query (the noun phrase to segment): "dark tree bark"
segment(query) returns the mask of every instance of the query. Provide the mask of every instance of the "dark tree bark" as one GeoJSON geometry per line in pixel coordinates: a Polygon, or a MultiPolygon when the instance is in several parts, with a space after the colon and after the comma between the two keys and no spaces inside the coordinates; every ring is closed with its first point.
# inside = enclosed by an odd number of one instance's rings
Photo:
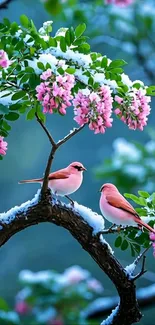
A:
{"type": "MultiPolygon", "coordinates": [[[[52,200],[50,193],[47,191],[38,202],[31,204],[29,208],[18,207],[15,212],[11,210],[0,216],[0,223],[3,228],[0,231],[0,247],[4,244],[16,233],[30,226],[44,222],[50,222],[67,229],[72,235],[92,257],[100,267],[104,271],[114,284],[119,294],[120,300],[116,314],[113,316],[110,324],[115,325],[121,324],[122,325],[129,325],[139,321],[142,317],[136,297],[135,285],[133,279],[130,279],[124,268],[114,256],[111,251],[108,244],[102,239],[102,234],[93,236],[93,229],[73,207],[69,207],[62,204],[58,201],[52,200]]],[[[104,320],[105,325],[108,323],[104,320]]]]}
{"type": "Polygon", "coordinates": [[[12,1],[14,0],[1,0],[0,3],[0,9],[7,9],[8,8],[8,4],[12,1]]]}

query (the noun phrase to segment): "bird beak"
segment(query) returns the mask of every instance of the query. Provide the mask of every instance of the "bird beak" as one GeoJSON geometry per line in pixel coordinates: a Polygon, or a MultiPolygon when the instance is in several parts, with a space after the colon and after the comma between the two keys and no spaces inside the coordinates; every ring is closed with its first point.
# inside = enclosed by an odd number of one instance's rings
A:
{"type": "Polygon", "coordinates": [[[87,171],[87,170],[84,166],[82,169],[83,171],[87,171]]]}

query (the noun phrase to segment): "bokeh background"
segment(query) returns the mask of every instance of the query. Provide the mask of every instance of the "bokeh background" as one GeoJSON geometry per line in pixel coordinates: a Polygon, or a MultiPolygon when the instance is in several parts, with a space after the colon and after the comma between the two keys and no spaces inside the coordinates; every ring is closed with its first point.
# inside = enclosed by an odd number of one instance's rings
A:
{"type": "MultiPolygon", "coordinates": [[[[65,27],[71,24],[75,26],[80,22],[86,21],[92,50],[105,54],[112,59],[122,58],[129,63],[125,70],[132,80],[140,79],[149,85],[155,83],[154,66],[155,44],[153,37],[155,18],[154,1],[139,1],[133,6],[124,8],[104,7],[96,6],[95,1],[82,1],[78,6],[78,0],[75,7],[66,3],[60,12],[48,12],[39,0],[14,0],[9,3],[8,8],[0,10],[0,20],[6,17],[13,21],[19,22],[19,15],[24,14],[33,20],[38,28],[42,26],[42,22],[53,19],[54,23],[53,27],[55,32],[59,27],[65,27]]],[[[49,269],[54,269],[61,272],[70,265],[77,264],[89,270],[95,277],[101,281],[105,288],[104,295],[111,295],[116,294],[113,285],[91,258],[70,235],[67,231],[52,224],[42,224],[27,229],[11,238],[0,251],[0,293],[9,303],[13,303],[13,298],[19,288],[17,276],[22,269],[30,269],[34,271],[49,269]]],[[[8,139],[9,149],[5,158],[0,164],[0,211],[6,211],[10,208],[32,198],[38,189],[38,185],[18,185],[18,180],[43,176],[50,147],[48,140],[39,125],[34,121],[28,121],[22,116],[15,124],[8,139]]],[[[93,169],[100,164],[112,154],[112,142],[118,137],[125,137],[128,141],[135,140],[144,145],[149,139],[148,131],[131,131],[121,122],[114,119],[113,128],[106,131],[105,135],[95,135],[87,128],[77,135],[58,151],[53,166],[54,170],[64,167],[73,161],[81,161],[86,167],[88,171],[84,176],[84,181],[79,191],[71,197],[77,201],[99,212],[99,196],[98,189],[107,178],[97,179],[93,169]]],[[[65,117],[55,116],[47,117],[47,125],[56,140],[62,138],[71,128],[76,127],[71,110],[65,117]]],[[[155,308],[145,310],[142,325],[154,325],[155,308]]],[[[128,250],[123,252],[115,248],[115,253],[117,257],[124,265],[128,264],[132,259],[128,250]]],[[[150,272],[155,272],[155,262],[150,251],[147,258],[147,267],[150,272]]],[[[152,100],[152,111],[148,126],[154,128],[155,121],[154,100],[152,100]]],[[[138,281],[137,287],[151,284],[147,275],[138,281]]],[[[115,235],[108,236],[109,243],[113,246],[115,235]]]]}

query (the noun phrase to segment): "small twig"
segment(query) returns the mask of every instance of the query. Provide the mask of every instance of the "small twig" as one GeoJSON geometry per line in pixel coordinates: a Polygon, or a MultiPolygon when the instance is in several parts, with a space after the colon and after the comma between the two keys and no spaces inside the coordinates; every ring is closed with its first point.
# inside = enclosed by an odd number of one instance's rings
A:
{"type": "Polygon", "coordinates": [[[9,85],[16,88],[20,90],[23,90],[23,88],[18,86],[19,85],[14,84],[14,83],[7,80],[6,83],[6,84],[10,84],[9,85]]]}
{"type": "Polygon", "coordinates": [[[106,234],[111,234],[118,233],[118,231],[122,231],[127,229],[128,227],[129,226],[125,227],[121,226],[122,227],[114,227],[113,229],[113,225],[107,229],[105,229],[97,233],[98,236],[106,234]]]}
{"type": "Polygon", "coordinates": [[[145,265],[146,257],[144,254],[142,262],[142,266],[141,270],[138,274],[133,277],[132,277],[131,281],[135,281],[139,278],[145,273],[148,271],[146,270],[145,269],[145,265]]]}
{"type": "Polygon", "coordinates": [[[82,130],[86,124],[82,125],[81,127],[77,128],[76,128],[66,136],[62,139],[58,141],[56,145],[57,145],[57,149],[58,148],[66,142],[76,134],[82,130]]]}
{"type": "Polygon", "coordinates": [[[136,259],[134,262],[135,265],[137,265],[142,257],[144,257],[145,253],[150,249],[151,245],[145,249],[136,259]]]}
{"type": "Polygon", "coordinates": [[[38,115],[36,112],[35,115],[37,119],[37,120],[47,135],[49,139],[49,140],[53,147],[57,147],[57,145],[50,133],[44,124],[38,116],[38,115]]]}

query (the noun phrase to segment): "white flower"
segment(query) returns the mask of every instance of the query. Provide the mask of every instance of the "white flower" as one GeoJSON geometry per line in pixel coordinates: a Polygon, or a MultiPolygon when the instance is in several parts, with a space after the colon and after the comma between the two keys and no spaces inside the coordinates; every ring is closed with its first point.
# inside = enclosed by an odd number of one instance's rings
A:
{"type": "Polygon", "coordinates": [[[148,152],[150,153],[154,153],[155,151],[155,141],[151,140],[148,142],[147,142],[145,147],[148,152]]]}
{"type": "Polygon", "coordinates": [[[123,138],[117,138],[113,143],[114,151],[115,149],[115,155],[120,157],[121,158],[126,158],[127,160],[137,162],[141,157],[141,153],[135,146],[135,145],[127,141],[123,138]]]}
{"type": "Polygon", "coordinates": [[[122,73],[121,76],[122,82],[130,88],[132,86],[132,82],[126,74],[122,73]]]}
{"type": "Polygon", "coordinates": [[[143,181],[146,175],[146,171],[144,167],[140,165],[129,164],[125,166],[124,167],[124,173],[125,173],[131,176],[132,177],[134,177],[140,181],[143,181]]]}

